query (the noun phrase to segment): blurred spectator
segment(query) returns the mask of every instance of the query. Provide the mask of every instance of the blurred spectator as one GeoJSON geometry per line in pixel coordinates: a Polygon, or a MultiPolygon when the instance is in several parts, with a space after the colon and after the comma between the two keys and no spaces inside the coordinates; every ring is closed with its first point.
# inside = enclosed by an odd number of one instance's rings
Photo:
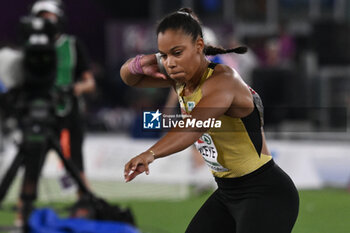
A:
{"type": "Polygon", "coordinates": [[[281,22],[279,26],[279,34],[278,39],[279,51],[279,55],[281,59],[283,64],[289,64],[293,63],[293,61],[296,51],[296,44],[294,37],[290,34],[288,32],[286,28],[286,24],[285,22],[281,22]]]}
{"type": "Polygon", "coordinates": [[[295,41],[294,37],[287,32],[285,27],[285,23],[283,21],[279,26],[278,35],[267,40],[265,44],[264,50],[264,54],[262,62],[263,66],[271,67],[275,67],[279,66],[286,67],[293,66],[296,49],[295,41]]]}
{"type": "Polygon", "coordinates": [[[264,48],[264,59],[262,63],[263,66],[270,67],[276,67],[282,65],[282,63],[280,59],[280,46],[277,40],[275,39],[270,39],[266,41],[264,48]]]}
{"type": "MultiPolygon", "coordinates": [[[[258,66],[258,61],[257,57],[251,49],[247,49],[249,50],[243,55],[234,53],[230,54],[222,54],[214,56],[208,56],[208,59],[213,62],[218,63],[225,64],[235,69],[240,75],[243,80],[249,85],[251,85],[251,76],[253,69],[258,66]]],[[[215,46],[219,46],[219,42],[217,37],[212,29],[203,25],[203,34],[206,44],[215,46]]],[[[229,48],[233,48],[243,45],[236,37],[232,35],[227,42],[225,41],[229,48]]]]}
{"type": "MultiPolygon", "coordinates": [[[[232,67],[238,72],[243,80],[250,86],[252,85],[252,72],[259,64],[258,59],[256,55],[253,50],[248,48],[248,51],[244,54],[238,54],[234,53],[230,54],[224,54],[222,57],[223,63],[232,67]]],[[[242,44],[235,36],[231,36],[231,37],[228,42],[228,47],[233,48],[240,46],[242,44]]]]}

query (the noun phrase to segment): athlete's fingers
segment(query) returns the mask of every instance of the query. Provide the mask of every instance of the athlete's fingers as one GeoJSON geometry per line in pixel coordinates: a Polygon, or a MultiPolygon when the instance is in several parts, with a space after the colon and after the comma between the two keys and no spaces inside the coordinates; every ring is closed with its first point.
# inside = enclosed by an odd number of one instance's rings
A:
{"type": "Polygon", "coordinates": [[[137,166],[137,164],[138,164],[136,159],[134,158],[132,159],[125,165],[124,170],[124,176],[125,178],[128,174],[129,175],[130,172],[135,170],[137,166]]]}
{"type": "Polygon", "coordinates": [[[144,172],[146,172],[147,176],[150,172],[149,171],[149,162],[150,164],[153,160],[153,154],[151,159],[149,156],[151,155],[143,153],[138,156],[137,156],[132,159],[125,165],[124,170],[124,178],[126,182],[128,182],[135,178],[138,175],[144,172]],[[130,173],[131,171],[131,175],[130,173]]]}
{"type": "Polygon", "coordinates": [[[141,164],[142,164],[142,163],[138,157],[137,157],[131,160],[131,166],[130,167],[131,171],[135,171],[138,165],[141,164]]]}
{"type": "Polygon", "coordinates": [[[158,72],[154,74],[154,77],[164,79],[166,80],[168,78],[163,74],[158,72]]]}
{"type": "Polygon", "coordinates": [[[126,178],[130,171],[130,162],[132,161],[129,161],[129,162],[125,164],[124,169],[124,178],[126,178]]]}
{"type": "Polygon", "coordinates": [[[126,183],[127,182],[130,182],[132,180],[137,176],[143,172],[140,172],[137,170],[133,172],[125,178],[126,183]]]}
{"type": "Polygon", "coordinates": [[[145,162],[144,164],[145,170],[145,172],[148,176],[150,172],[149,171],[149,167],[148,162],[145,162]]]}
{"type": "Polygon", "coordinates": [[[132,180],[138,175],[144,172],[145,170],[145,166],[143,164],[139,164],[135,170],[136,171],[132,171],[130,175],[129,173],[125,178],[125,181],[128,182],[132,180]]]}

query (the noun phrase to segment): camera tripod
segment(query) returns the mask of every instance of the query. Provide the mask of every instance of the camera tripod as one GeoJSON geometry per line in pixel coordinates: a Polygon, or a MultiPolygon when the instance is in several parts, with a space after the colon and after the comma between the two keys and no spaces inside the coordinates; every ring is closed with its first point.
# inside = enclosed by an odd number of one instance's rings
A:
{"type": "Polygon", "coordinates": [[[23,135],[23,141],[19,146],[18,152],[4,176],[4,177],[0,185],[0,205],[3,200],[7,192],[15,177],[18,170],[21,166],[24,166],[25,171],[20,198],[22,202],[21,214],[24,222],[25,232],[27,227],[27,222],[33,208],[33,201],[35,201],[37,194],[37,185],[46,155],[49,150],[52,149],[57,153],[64,166],[78,186],[79,189],[83,194],[91,199],[95,198],[93,194],[86,186],[79,175],[79,171],[71,161],[65,158],[60,144],[59,139],[56,135],[57,133],[50,129],[42,127],[38,124],[31,127],[34,132],[28,133],[23,135]]]}
{"type": "MultiPolygon", "coordinates": [[[[18,104],[12,111],[20,123],[23,134],[22,142],[19,144],[17,153],[11,164],[5,174],[0,184],[0,206],[19,169],[23,165],[25,172],[20,197],[22,204],[20,211],[24,223],[23,228],[24,233],[29,231],[28,220],[33,208],[33,203],[36,199],[37,195],[37,186],[41,171],[48,151],[52,149],[55,151],[65,168],[77,185],[81,194],[78,202],[74,204],[70,214],[73,217],[83,217],[98,220],[106,220],[124,222],[135,225],[133,214],[129,208],[121,208],[117,205],[111,205],[101,198],[98,197],[89,190],[81,179],[78,168],[73,164],[71,160],[65,158],[65,154],[59,140],[60,131],[68,124],[67,112],[71,109],[66,107],[63,111],[58,112],[56,108],[57,104],[62,103],[49,93],[42,93],[34,92],[34,94],[20,91],[18,96],[14,93],[7,97],[20,96],[16,99],[18,104]],[[80,212],[86,213],[80,216],[80,212]]],[[[14,101],[6,101],[11,104],[14,101]]]]}

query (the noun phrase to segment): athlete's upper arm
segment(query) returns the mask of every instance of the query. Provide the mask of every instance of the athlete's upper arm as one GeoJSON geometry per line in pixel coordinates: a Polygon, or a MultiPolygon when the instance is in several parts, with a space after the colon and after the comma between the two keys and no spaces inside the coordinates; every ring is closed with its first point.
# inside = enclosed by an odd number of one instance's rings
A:
{"type": "Polygon", "coordinates": [[[228,72],[224,72],[218,75],[213,76],[204,83],[202,87],[202,98],[194,109],[191,113],[192,117],[199,119],[217,118],[224,114],[229,109],[232,104],[234,100],[234,95],[235,91],[234,90],[235,86],[234,79],[232,73],[228,72]]]}

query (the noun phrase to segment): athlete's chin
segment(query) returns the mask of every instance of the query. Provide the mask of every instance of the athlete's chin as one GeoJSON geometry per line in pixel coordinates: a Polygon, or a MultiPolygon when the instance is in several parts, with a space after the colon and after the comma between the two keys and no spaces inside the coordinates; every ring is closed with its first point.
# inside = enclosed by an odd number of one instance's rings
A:
{"type": "Polygon", "coordinates": [[[172,79],[178,82],[184,81],[185,79],[185,73],[183,72],[177,72],[179,73],[174,73],[169,75],[172,79]]]}

